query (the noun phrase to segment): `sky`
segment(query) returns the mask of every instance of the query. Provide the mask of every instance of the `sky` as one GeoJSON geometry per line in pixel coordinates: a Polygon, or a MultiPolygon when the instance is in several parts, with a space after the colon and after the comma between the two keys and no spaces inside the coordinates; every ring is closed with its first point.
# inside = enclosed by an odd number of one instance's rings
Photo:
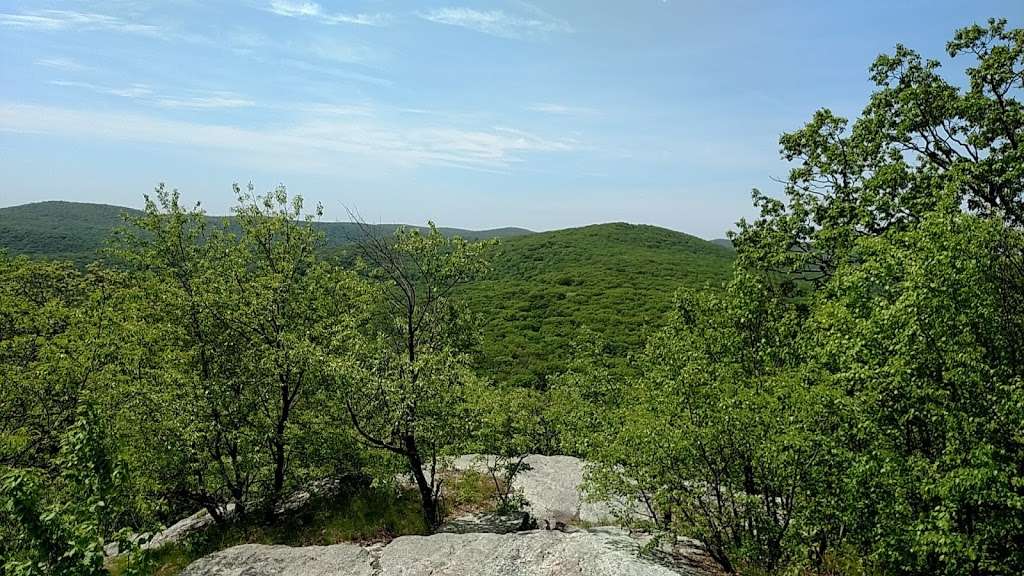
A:
{"type": "Polygon", "coordinates": [[[0,207],[50,199],[141,206],[145,194],[162,181],[213,214],[226,214],[234,202],[231,184],[252,182],[259,192],[283,184],[310,204],[323,203],[326,220],[343,220],[351,208],[371,222],[425,223],[474,229],[515,226],[544,230],[615,221],[654,224],[708,238],[722,237],[739,218],[755,216],[749,197],[752,187],[776,194],[789,167],[778,155],[778,135],[800,127],[820,107],[854,118],[872,90],[867,71],[873,58],[901,43],[946,63],[951,79],[960,80],[963,66],[946,58],[944,46],[956,28],[999,16],[1024,26],[1024,1],[820,1],[587,0],[470,2],[457,0],[317,2],[302,0],[36,1],[0,0],[0,207]]]}

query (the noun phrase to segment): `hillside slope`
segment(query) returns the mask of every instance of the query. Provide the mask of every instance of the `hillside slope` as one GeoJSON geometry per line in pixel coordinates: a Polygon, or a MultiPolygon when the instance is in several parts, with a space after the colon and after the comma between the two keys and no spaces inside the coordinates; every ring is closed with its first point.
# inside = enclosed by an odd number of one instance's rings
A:
{"type": "MultiPolygon", "coordinates": [[[[608,351],[622,360],[640,347],[647,330],[660,324],[676,290],[683,287],[720,286],[728,277],[734,250],[682,233],[651,226],[612,223],[540,233],[514,228],[478,231],[443,228],[445,234],[457,234],[468,239],[501,237],[502,241],[490,254],[494,270],[487,276],[461,289],[461,295],[482,319],[483,342],[478,366],[483,374],[500,382],[544,388],[549,378],[564,369],[572,344],[585,326],[607,342],[608,351]]],[[[0,209],[0,248],[14,254],[67,259],[82,265],[96,259],[112,229],[122,224],[121,213],[137,211],[115,206],[64,202],[46,202],[0,209]]],[[[328,254],[351,255],[347,244],[359,234],[352,223],[321,223],[327,240],[328,254]]],[[[397,225],[380,225],[382,234],[390,234],[397,225]]]]}
{"type": "MultiPolygon", "coordinates": [[[[25,254],[30,256],[65,259],[84,264],[98,258],[100,250],[114,228],[123,225],[122,214],[139,214],[138,210],[113,205],[56,201],[48,201],[4,208],[0,208],[0,248],[13,255],[25,254]]],[[[349,222],[322,222],[317,225],[323,230],[328,249],[343,245],[358,237],[358,226],[349,222]]],[[[439,228],[445,235],[458,235],[468,239],[505,238],[532,233],[527,229],[508,227],[481,231],[452,228],[439,228]]],[[[380,224],[375,226],[385,234],[392,234],[398,224],[380,224]]],[[[211,222],[221,221],[223,217],[211,216],[211,222]]]]}
{"type": "Polygon", "coordinates": [[[598,333],[607,343],[610,352],[620,357],[638,349],[648,328],[659,325],[677,289],[687,287],[719,286],[728,278],[734,253],[731,249],[685,234],[652,226],[612,223],[541,233],[504,240],[494,251],[492,274],[462,290],[472,310],[484,315],[483,370],[497,380],[523,385],[544,387],[550,377],[563,369],[572,344],[583,326],[598,333]]]}

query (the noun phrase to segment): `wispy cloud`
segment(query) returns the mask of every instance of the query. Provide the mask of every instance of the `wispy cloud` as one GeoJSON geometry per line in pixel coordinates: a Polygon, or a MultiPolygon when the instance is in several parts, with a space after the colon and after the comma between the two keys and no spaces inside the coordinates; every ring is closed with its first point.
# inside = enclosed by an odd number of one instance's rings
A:
{"type": "Polygon", "coordinates": [[[585,117],[590,117],[599,115],[600,111],[595,108],[579,106],[573,106],[555,103],[536,103],[526,107],[530,111],[537,112],[546,114],[568,116],[585,117]]]}
{"type": "Polygon", "coordinates": [[[64,80],[50,80],[49,84],[62,87],[84,89],[100,94],[138,100],[144,103],[167,108],[199,110],[207,110],[233,108],[241,108],[255,106],[256,102],[231,92],[224,91],[204,92],[193,92],[178,96],[169,96],[163,91],[146,84],[136,83],[121,87],[114,87],[94,84],[87,82],[64,80]]]}
{"type": "Polygon", "coordinates": [[[157,104],[163,107],[181,109],[204,110],[234,108],[243,108],[255,106],[257,102],[228,93],[219,93],[214,95],[179,98],[161,98],[156,100],[157,104]]]}
{"type": "Polygon", "coordinates": [[[419,13],[420,17],[431,22],[462,27],[498,37],[513,39],[528,39],[555,33],[570,33],[574,30],[566,21],[546,15],[539,14],[531,17],[513,15],[500,10],[483,11],[464,7],[447,7],[419,13]]]}
{"type": "Polygon", "coordinates": [[[41,66],[66,72],[81,72],[93,70],[93,67],[84,65],[71,58],[65,57],[55,57],[36,60],[34,64],[41,66]]]}
{"type": "Polygon", "coordinates": [[[156,37],[165,37],[165,31],[158,26],[133,22],[117,17],[103,14],[62,10],[39,10],[16,13],[0,13],[0,26],[29,30],[48,31],[79,30],[105,30],[156,37]]]}
{"type": "Polygon", "coordinates": [[[62,80],[52,80],[48,84],[64,87],[69,87],[86,89],[97,93],[127,98],[141,98],[153,94],[152,88],[148,85],[139,83],[135,83],[124,87],[113,87],[98,85],[86,82],[62,80]]]}
{"type": "Polygon", "coordinates": [[[553,138],[511,128],[467,129],[443,126],[407,127],[369,118],[327,117],[275,127],[253,128],[180,121],[129,112],[112,113],[28,104],[0,103],[0,131],[45,134],[67,137],[83,137],[143,143],[156,143],[215,149],[238,153],[252,161],[266,162],[272,159],[281,168],[336,170],[339,162],[346,161],[366,164],[367,158],[382,168],[435,165],[487,170],[509,170],[517,164],[524,162],[529,154],[570,152],[581,148],[580,143],[572,140],[553,138]]]}
{"type": "Polygon", "coordinates": [[[363,64],[370,63],[380,60],[381,56],[377,51],[367,46],[349,43],[330,38],[321,37],[313,40],[299,47],[306,55],[310,55],[322,60],[345,64],[363,64]]]}
{"type": "Polygon", "coordinates": [[[272,0],[267,10],[277,15],[296,18],[311,18],[326,24],[350,24],[370,26],[383,26],[389,24],[392,19],[391,14],[381,13],[368,14],[364,13],[354,14],[337,12],[333,13],[326,12],[317,2],[299,2],[288,0],[272,0]]]}

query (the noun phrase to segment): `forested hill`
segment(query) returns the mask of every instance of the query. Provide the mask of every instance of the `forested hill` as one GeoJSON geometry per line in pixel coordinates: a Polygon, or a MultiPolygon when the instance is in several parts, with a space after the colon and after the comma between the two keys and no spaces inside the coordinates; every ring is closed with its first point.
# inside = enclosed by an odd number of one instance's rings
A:
{"type": "MultiPolygon", "coordinates": [[[[122,214],[141,214],[138,210],[113,205],[58,201],[48,201],[4,208],[0,208],[0,249],[6,249],[9,254],[65,259],[81,264],[94,260],[113,229],[123,224],[122,214]]],[[[350,242],[352,238],[358,237],[358,230],[355,224],[348,222],[322,222],[317,224],[323,230],[328,247],[336,247],[350,242]]],[[[440,228],[445,235],[457,235],[467,239],[504,238],[532,233],[527,229],[509,227],[479,231],[453,228],[440,228]]],[[[378,228],[385,234],[391,234],[398,224],[378,224],[378,228]]],[[[222,217],[211,216],[210,221],[220,221],[222,217]]]]}
{"type": "MultiPolygon", "coordinates": [[[[639,349],[648,327],[659,325],[677,289],[719,285],[728,277],[734,250],[690,235],[652,226],[611,223],[540,233],[514,228],[478,231],[442,228],[443,233],[471,239],[502,238],[489,257],[494,270],[483,278],[461,288],[461,295],[483,322],[482,354],[478,357],[482,373],[497,381],[532,387],[545,387],[549,378],[563,369],[573,341],[580,337],[583,326],[597,334],[623,366],[627,354],[639,349]]],[[[110,205],[63,202],[44,202],[0,209],[0,248],[14,255],[67,259],[81,265],[94,260],[113,229],[123,224],[121,213],[138,211],[110,205]]],[[[359,235],[353,223],[322,223],[329,249],[343,247],[359,235]]],[[[391,234],[396,225],[379,225],[385,234],[391,234]]]]}
{"type": "Polygon", "coordinates": [[[686,234],[652,226],[612,223],[533,234],[501,241],[491,259],[494,269],[488,276],[464,288],[464,295],[472,309],[484,315],[484,371],[499,380],[523,385],[544,387],[548,378],[562,370],[572,343],[586,326],[604,340],[610,352],[621,358],[642,345],[647,327],[659,326],[677,290],[684,287],[719,286],[729,277],[734,250],[686,234]]]}

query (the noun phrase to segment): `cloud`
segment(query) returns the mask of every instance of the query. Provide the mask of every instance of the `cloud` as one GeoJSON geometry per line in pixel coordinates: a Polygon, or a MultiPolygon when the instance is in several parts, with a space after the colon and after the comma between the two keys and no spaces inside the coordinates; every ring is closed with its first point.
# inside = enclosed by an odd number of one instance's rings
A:
{"type": "Polygon", "coordinates": [[[596,116],[600,114],[599,110],[590,107],[572,106],[554,103],[536,103],[526,107],[530,111],[553,115],[574,116],[580,117],[589,116],[596,116]]]}
{"type": "Polygon", "coordinates": [[[59,80],[53,80],[48,83],[50,84],[63,87],[73,87],[86,89],[97,93],[127,98],[140,98],[151,95],[153,91],[151,87],[145,84],[136,83],[126,87],[112,87],[102,86],[86,82],[59,80]]]}
{"type": "Polygon", "coordinates": [[[239,108],[251,107],[257,105],[254,101],[233,95],[229,93],[214,94],[216,95],[179,98],[165,98],[157,99],[156,103],[161,106],[169,108],[201,110],[239,108]]]}
{"type": "Polygon", "coordinates": [[[462,7],[448,7],[417,14],[423,19],[437,23],[462,27],[486,34],[509,39],[529,39],[553,33],[571,33],[574,29],[565,21],[539,13],[534,17],[527,17],[511,15],[499,10],[483,11],[462,7]]]}
{"type": "Polygon", "coordinates": [[[100,94],[132,99],[166,108],[204,110],[251,107],[255,106],[256,102],[230,92],[222,91],[210,92],[179,96],[166,96],[163,90],[157,91],[152,87],[146,84],[135,83],[125,87],[111,87],[86,82],[63,80],[52,80],[48,83],[56,86],[85,89],[100,94]]]}
{"type": "Polygon", "coordinates": [[[350,24],[370,26],[383,26],[389,24],[391,20],[391,15],[386,13],[366,14],[328,13],[323,10],[320,5],[314,2],[299,2],[288,0],[272,0],[267,10],[281,16],[297,18],[307,18],[314,19],[326,24],[350,24]]]}
{"type": "Polygon", "coordinates": [[[71,58],[63,57],[55,57],[36,60],[34,64],[41,66],[67,72],[80,72],[92,70],[94,68],[82,64],[71,58]]]}
{"type": "Polygon", "coordinates": [[[190,149],[203,148],[238,153],[252,162],[271,162],[283,169],[320,170],[331,172],[344,160],[365,167],[367,159],[385,167],[449,166],[470,169],[503,171],[525,161],[528,154],[569,152],[580,149],[580,144],[572,140],[548,138],[525,131],[505,127],[471,130],[445,126],[406,127],[368,118],[326,117],[274,127],[249,128],[173,120],[128,112],[115,113],[28,104],[0,103],[0,131],[131,142],[176,145],[190,149]]]}
{"type": "Polygon", "coordinates": [[[166,33],[159,26],[130,22],[114,16],[65,10],[40,10],[38,11],[27,11],[16,14],[10,13],[0,13],[0,26],[19,29],[43,31],[85,30],[105,30],[156,37],[166,37],[166,33]]]}
{"type": "Polygon", "coordinates": [[[356,45],[327,38],[319,38],[301,47],[303,52],[321,60],[345,64],[360,64],[377,61],[382,57],[374,49],[361,45],[356,45]]]}

